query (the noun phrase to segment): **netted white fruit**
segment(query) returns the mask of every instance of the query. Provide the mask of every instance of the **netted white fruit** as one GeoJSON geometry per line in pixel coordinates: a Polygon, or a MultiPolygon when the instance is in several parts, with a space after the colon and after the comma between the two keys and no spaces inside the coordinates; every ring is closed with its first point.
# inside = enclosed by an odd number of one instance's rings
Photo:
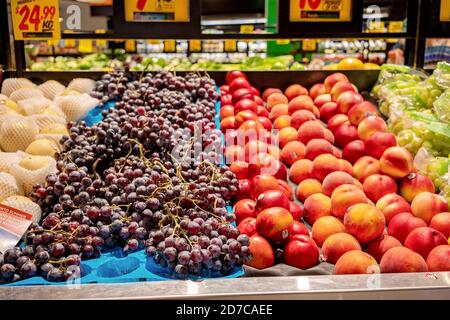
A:
{"type": "Polygon", "coordinates": [[[42,113],[45,110],[52,104],[52,101],[44,97],[39,97],[41,98],[30,98],[23,100],[18,101],[18,105],[24,110],[26,115],[30,115],[42,113]]]}
{"type": "Polygon", "coordinates": [[[17,181],[19,186],[22,187],[25,194],[26,195],[30,194],[34,184],[41,184],[45,182],[45,178],[51,173],[56,173],[56,160],[51,157],[45,156],[40,156],[26,155],[18,162],[11,165],[10,173],[15,177],[17,181]]]}
{"type": "Polygon", "coordinates": [[[44,110],[41,114],[55,116],[61,117],[65,118],[65,115],[63,111],[57,106],[53,103],[53,104],[44,110]]]}
{"type": "Polygon", "coordinates": [[[23,108],[21,107],[15,102],[10,99],[5,99],[7,100],[0,100],[0,105],[3,106],[4,106],[14,111],[19,114],[24,115],[25,115],[25,112],[23,108]]]}
{"type": "Polygon", "coordinates": [[[81,93],[89,93],[94,89],[95,85],[95,81],[91,79],[85,78],[74,78],[69,84],[66,89],[77,91],[81,93]]]}
{"type": "MultiPolygon", "coordinates": [[[[0,103],[0,117],[4,116],[13,115],[18,115],[18,113],[14,111],[14,110],[8,107],[4,104],[0,103]]],[[[0,126],[1,128],[1,123],[0,126]]]]}
{"type": "Polygon", "coordinates": [[[17,103],[18,101],[33,98],[44,98],[44,97],[43,93],[39,90],[35,88],[23,88],[15,91],[9,96],[10,99],[17,103]]]}
{"type": "Polygon", "coordinates": [[[38,89],[43,93],[45,97],[51,100],[52,100],[57,96],[61,94],[65,89],[65,86],[55,80],[49,80],[45,82],[38,86],[38,89]]]}
{"type": "Polygon", "coordinates": [[[81,95],[81,93],[75,90],[69,89],[66,88],[59,96],[63,96],[76,95],[81,95]]]}
{"type": "Polygon", "coordinates": [[[13,195],[18,195],[19,191],[18,185],[14,176],[8,173],[2,172],[0,172],[0,201],[1,201],[13,195]]]}
{"type": "Polygon", "coordinates": [[[64,113],[68,121],[77,121],[88,113],[93,108],[98,105],[99,101],[87,94],[83,94],[76,96],[60,96],[55,99],[55,105],[59,107],[64,113]]]}
{"type": "Polygon", "coordinates": [[[9,173],[11,166],[11,164],[19,161],[20,159],[18,153],[14,152],[0,152],[0,172],[4,172],[9,173]]]}
{"type": "Polygon", "coordinates": [[[58,150],[57,143],[51,140],[43,138],[38,138],[29,144],[25,152],[31,155],[35,155],[46,156],[54,157],[55,153],[59,151],[58,150]]]}
{"type": "Polygon", "coordinates": [[[31,118],[38,127],[40,129],[47,127],[52,124],[55,123],[66,125],[67,122],[65,118],[59,116],[53,115],[39,114],[38,114],[28,117],[31,118]]]}
{"type": "Polygon", "coordinates": [[[61,149],[61,145],[60,142],[64,135],[60,134],[40,134],[36,136],[36,139],[44,139],[49,140],[53,143],[57,150],[58,151],[62,150],[61,149]]]}
{"type": "Polygon", "coordinates": [[[9,97],[13,92],[19,89],[28,88],[35,88],[36,86],[34,83],[29,80],[25,78],[8,78],[3,81],[1,92],[1,93],[9,97]]]}
{"type": "Polygon", "coordinates": [[[69,132],[67,128],[67,125],[59,123],[53,123],[45,127],[41,128],[40,133],[42,134],[46,134],[65,135],[69,136],[69,132]]]}
{"type": "Polygon", "coordinates": [[[6,95],[2,94],[0,94],[0,101],[5,100],[9,99],[8,98],[6,95]]]}
{"type": "Polygon", "coordinates": [[[25,150],[30,143],[34,140],[39,133],[39,128],[35,122],[30,117],[18,116],[8,116],[3,118],[3,122],[0,129],[0,145],[2,149],[8,152],[13,152],[19,150],[25,150]]]}
{"type": "Polygon", "coordinates": [[[10,196],[2,201],[1,203],[5,205],[16,209],[27,213],[32,215],[32,221],[36,223],[37,223],[41,220],[42,211],[39,205],[35,203],[29,198],[22,196],[10,196]]]}

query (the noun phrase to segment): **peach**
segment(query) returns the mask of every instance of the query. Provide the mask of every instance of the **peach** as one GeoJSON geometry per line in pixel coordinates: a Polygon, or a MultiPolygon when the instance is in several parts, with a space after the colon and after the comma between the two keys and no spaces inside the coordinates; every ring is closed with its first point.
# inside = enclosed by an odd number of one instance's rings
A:
{"type": "Polygon", "coordinates": [[[244,161],[235,161],[231,163],[229,167],[232,172],[237,176],[235,177],[239,179],[243,179],[247,178],[248,174],[248,163],[244,161]]]}
{"type": "Polygon", "coordinates": [[[308,95],[308,90],[302,86],[298,84],[293,84],[286,88],[285,92],[284,93],[285,95],[288,99],[290,101],[296,97],[299,96],[304,95],[308,95]]]}
{"type": "Polygon", "coordinates": [[[317,83],[310,88],[309,92],[309,96],[314,100],[321,95],[325,94],[326,93],[326,89],[324,84],[320,83],[317,83]]]}
{"type": "Polygon", "coordinates": [[[354,236],[361,243],[367,243],[383,235],[386,222],[383,213],[377,208],[371,205],[364,203],[358,203],[350,208],[345,214],[343,221],[347,232],[354,236]]]}
{"type": "Polygon", "coordinates": [[[351,122],[345,122],[335,129],[334,133],[335,143],[338,147],[343,148],[349,143],[353,141],[358,139],[358,133],[356,127],[355,127],[349,123],[351,122]]]}
{"type": "Polygon", "coordinates": [[[275,159],[268,153],[258,153],[249,159],[248,172],[248,178],[251,179],[255,176],[261,174],[274,176],[276,178],[286,178],[287,174],[286,170],[280,169],[281,166],[284,166],[275,159]]]}
{"type": "Polygon", "coordinates": [[[325,139],[326,140],[332,144],[334,145],[335,140],[334,137],[333,133],[330,130],[326,128],[324,129],[325,139]]]}
{"type": "Polygon", "coordinates": [[[258,235],[254,235],[250,237],[249,249],[252,253],[252,257],[250,261],[246,262],[246,265],[259,269],[263,269],[268,268],[273,266],[275,261],[275,255],[271,245],[267,240],[262,237],[258,235]]]}
{"type": "Polygon", "coordinates": [[[439,245],[447,245],[447,238],[440,232],[434,229],[427,227],[420,227],[410,232],[408,236],[406,237],[404,245],[408,248],[418,253],[426,260],[428,255],[432,249],[439,245]]]}
{"type": "Polygon", "coordinates": [[[361,247],[359,243],[356,238],[349,234],[344,232],[340,233],[336,233],[329,236],[324,242],[322,246],[322,250],[323,256],[325,261],[329,263],[334,264],[338,261],[341,256],[347,252],[354,250],[361,250],[361,247]]]}
{"type": "Polygon", "coordinates": [[[307,159],[303,159],[296,161],[291,167],[289,171],[289,177],[291,181],[297,184],[298,184],[304,180],[307,179],[311,178],[313,167],[313,162],[307,159]]]}
{"type": "Polygon", "coordinates": [[[279,144],[282,149],[288,142],[295,141],[297,140],[297,136],[298,134],[296,129],[292,127],[285,127],[279,131],[278,138],[279,144]]]}
{"type": "Polygon", "coordinates": [[[381,198],[387,194],[396,193],[398,189],[395,180],[388,176],[379,174],[374,174],[369,176],[364,180],[363,185],[363,189],[367,197],[374,202],[376,202],[381,198]]]}
{"type": "Polygon", "coordinates": [[[296,234],[290,238],[284,247],[283,252],[283,261],[288,265],[293,266],[297,268],[305,270],[310,268],[318,264],[319,260],[319,249],[313,239],[306,235],[302,234],[296,234]]]}
{"type": "Polygon", "coordinates": [[[346,115],[342,114],[338,114],[334,116],[327,122],[327,128],[333,132],[340,126],[344,123],[347,122],[348,122],[348,118],[346,115]]]}
{"type": "Polygon", "coordinates": [[[382,156],[385,150],[389,148],[397,145],[396,139],[394,135],[390,133],[384,132],[377,132],[372,135],[366,139],[365,144],[365,148],[368,155],[378,159],[382,156]]]}
{"type": "Polygon", "coordinates": [[[221,95],[220,99],[221,105],[231,105],[232,103],[232,95],[230,94],[225,94],[221,95]]]}
{"type": "MultiPolygon", "coordinates": [[[[301,221],[303,214],[303,210],[302,206],[293,201],[290,201],[290,208],[289,210],[295,221],[294,220],[294,225],[296,221],[301,221]]],[[[309,231],[308,234],[309,236],[309,231]]]]}
{"type": "MultiPolygon", "coordinates": [[[[339,159],[340,167],[340,171],[342,171],[348,173],[350,175],[354,174],[353,173],[353,167],[350,162],[344,159],[339,159]]],[[[360,185],[359,181],[358,184],[359,185],[360,185]]]]}
{"type": "Polygon", "coordinates": [[[431,250],[431,251],[428,255],[426,262],[428,267],[428,271],[432,272],[445,271],[450,271],[450,245],[440,245],[431,250]]]}
{"type": "Polygon", "coordinates": [[[284,94],[275,92],[275,93],[270,94],[267,99],[267,108],[269,112],[270,112],[272,108],[276,105],[281,104],[288,104],[288,100],[286,96],[284,94]]]}
{"type": "Polygon", "coordinates": [[[323,181],[326,176],[330,173],[335,171],[339,171],[341,169],[341,165],[340,160],[335,157],[335,156],[328,154],[322,154],[315,158],[313,162],[313,166],[312,177],[319,180],[319,181],[323,181]]]}
{"type": "Polygon", "coordinates": [[[286,195],[282,191],[278,190],[267,190],[259,195],[254,206],[255,211],[258,213],[266,209],[273,207],[280,207],[290,211],[290,201],[286,195]]]}
{"type": "Polygon", "coordinates": [[[450,212],[443,212],[433,216],[433,217],[430,222],[429,227],[439,231],[444,234],[445,237],[448,238],[450,237],[450,212]]]}
{"type": "Polygon", "coordinates": [[[425,261],[422,256],[409,249],[405,247],[395,247],[388,250],[383,256],[380,262],[380,268],[382,273],[393,273],[416,272],[427,272],[427,265],[425,261]]]}
{"type": "Polygon", "coordinates": [[[259,116],[257,117],[264,117],[268,118],[269,116],[269,112],[264,106],[259,105],[257,106],[257,110],[256,114],[259,116]]]}
{"type": "Polygon", "coordinates": [[[357,179],[362,182],[369,176],[380,172],[380,164],[378,160],[372,157],[368,156],[364,156],[356,161],[353,166],[353,176],[357,179]]]}
{"type": "Polygon", "coordinates": [[[306,158],[310,160],[314,160],[316,157],[322,154],[333,154],[334,149],[332,144],[326,140],[322,139],[312,139],[307,143],[306,148],[306,158]]]}
{"type": "MultiPolygon", "coordinates": [[[[252,93],[253,91],[254,96],[254,100],[258,106],[264,106],[264,102],[262,98],[258,95],[256,95],[257,93],[255,90],[256,90],[253,86],[251,89],[252,93]]],[[[258,109],[259,111],[259,108],[258,109]]]]}
{"type": "Polygon", "coordinates": [[[327,238],[332,235],[337,233],[341,233],[345,232],[345,228],[340,220],[333,216],[323,216],[316,220],[312,227],[312,237],[319,247],[321,247],[327,238]]]}
{"type": "Polygon", "coordinates": [[[251,218],[256,218],[256,212],[255,207],[256,203],[254,200],[250,199],[242,199],[237,202],[234,206],[233,211],[236,217],[236,223],[238,224],[245,219],[250,217],[251,218]]]}
{"type": "Polygon", "coordinates": [[[279,189],[290,199],[288,200],[293,200],[293,194],[292,189],[288,182],[283,179],[277,179],[278,185],[279,185],[279,189]]]}
{"type": "Polygon", "coordinates": [[[264,90],[262,97],[264,101],[267,101],[268,97],[273,93],[278,93],[282,94],[283,92],[278,88],[268,88],[264,90]]]}
{"type": "Polygon", "coordinates": [[[244,148],[238,145],[230,145],[225,148],[225,155],[226,163],[230,163],[234,161],[244,161],[245,159],[245,152],[244,148]]]}
{"type": "Polygon", "coordinates": [[[371,102],[367,101],[362,102],[354,105],[348,110],[348,114],[349,120],[353,125],[358,126],[360,122],[364,119],[369,116],[377,116],[378,114],[377,108],[371,102]]]}
{"type": "Polygon", "coordinates": [[[251,196],[250,194],[251,192],[251,183],[249,179],[239,179],[238,187],[238,191],[234,198],[237,200],[239,200],[252,197],[251,196]]]}
{"type": "Polygon", "coordinates": [[[376,207],[382,211],[385,217],[387,223],[389,223],[394,216],[400,213],[405,212],[411,213],[411,208],[408,202],[404,198],[397,194],[391,193],[392,194],[387,194],[380,198],[376,203],[376,207]]]}
{"type": "Polygon", "coordinates": [[[300,221],[294,220],[293,226],[292,227],[289,231],[289,238],[291,239],[294,235],[299,234],[310,236],[310,233],[307,227],[302,223],[300,221]]]}
{"type": "MultiPolygon", "coordinates": [[[[350,82],[346,81],[338,81],[333,87],[330,92],[331,98],[334,102],[338,101],[339,96],[345,92],[349,91],[355,93],[357,93],[357,91],[353,85],[350,82]]],[[[361,99],[360,103],[362,101],[361,99]]]]}
{"type": "Polygon", "coordinates": [[[336,171],[328,174],[323,181],[322,186],[322,191],[325,195],[330,196],[331,196],[334,190],[339,186],[345,184],[354,184],[354,179],[352,176],[345,172],[340,171],[336,171]]]}
{"type": "Polygon", "coordinates": [[[415,197],[411,203],[412,212],[414,216],[419,217],[427,223],[429,223],[433,217],[439,213],[444,212],[448,212],[449,208],[447,203],[443,197],[429,192],[422,192],[415,197]]]}
{"type": "Polygon", "coordinates": [[[234,107],[231,105],[225,105],[220,108],[220,119],[224,119],[228,117],[234,116],[234,107]]]}
{"type": "Polygon", "coordinates": [[[349,81],[347,77],[342,73],[333,73],[325,78],[324,83],[325,88],[326,92],[330,92],[333,87],[337,82],[342,81],[349,81]]]}
{"type": "Polygon", "coordinates": [[[380,268],[376,260],[371,255],[360,250],[351,250],[342,255],[336,263],[334,273],[337,274],[369,274],[380,273],[380,268]]]}
{"type": "Polygon", "coordinates": [[[315,115],[310,111],[306,110],[298,110],[291,115],[291,126],[298,130],[299,127],[304,123],[311,120],[315,120],[317,119],[315,115]]]}
{"type": "Polygon", "coordinates": [[[283,128],[291,126],[291,116],[287,115],[282,115],[278,117],[273,121],[273,128],[279,130],[280,130],[283,128]]]}
{"type": "Polygon", "coordinates": [[[318,218],[325,216],[331,216],[331,199],[324,195],[319,193],[315,193],[310,196],[305,200],[304,205],[304,218],[307,223],[311,225],[315,223],[318,218]]]}
{"type": "Polygon", "coordinates": [[[253,112],[249,110],[243,110],[245,111],[240,111],[235,117],[235,124],[238,129],[244,122],[245,122],[249,120],[253,120],[257,121],[258,120],[258,116],[253,112]]]}
{"type": "Polygon", "coordinates": [[[249,90],[251,86],[247,79],[243,77],[237,77],[229,83],[229,91],[231,94],[239,89],[244,88],[248,88],[249,90]]]}
{"type": "Polygon", "coordinates": [[[372,135],[377,132],[387,132],[387,126],[385,122],[381,117],[375,116],[369,116],[365,118],[359,123],[358,128],[358,130],[357,128],[359,138],[364,141],[372,135]]]}
{"type": "Polygon", "coordinates": [[[368,199],[359,187],[352,184],[345,184],[337,187],[333,192],[331,196],[332,208],[332,214],[339,218],[343,218],[348,209],[354,205],[363,203],[364,204],[368,203],[368,199]]]}
{"type": "MultiPolygon", "coordinates": [[[[238,136],[241,135],[247,135],[249,130],[253,130],[254,136],[256,137],[258,132],[261,130],[265,130],[264,126],[258,121],[260,120],[249,120],[245,122],[238,128],[238,136]]],[[[230,117],[226,119],[229,119],[233,117],[230,117]]]]}
{"type": "Polygon", "coordinates": [[[262,124],[265,130],[270,131],[272,128],[272,121],[265,117],[258,116],[258,117],[257,121],[262,124]]]}
{"type": "Polygon", "coordinates": [[[307,121],[300,126],[297,133],[297,138],[298,140],[306,145],[310,140],[315,139],[322,139],[325,137],[325,133],[324,128],[320,122],[318,121],[307,121]]]}
{"type": "Polygon", "coordinates": [[[322,193],[322,187],[321,182],[315,179],[306,179],[302,181],[301,181],[297,187],[296,190],[296,198],[302,202],[304,202],[307,198],[313,194],[320,193],[322,193]]]}
{"type": "Polygon", "coordinates": [[[234,107],[235,114],[236,114],[242,111],[247,110],[251,111],[256,114],[257,114],[258,110],[258,106],[254,100],[255,99],[242,99],[237,102],[234,107]]]}
{"type": "Polygon", "coordinates": [[[338,113],[338,111],[337,104],[334,102],[327,102],[321,107],[320,112],[320,118],[323,122],[327,123],[332,117],[338,113]]]}
{"type": "Polygon", "coordinates": [[[272,176],[266,175],[259,175],[252,178],[250,185],[250,193],[252,198],[255,199],[262,193],[265,191],[270,190],[281,190],[281,188],[276,178],[272,176]]]}
{"type": "Polygon", "coordinates": [[[280,243],[284,241],[289,235],[289,230],[292,226],[294,222],[293,218],[289,211],[283,208],[279,207],[273,207],[264,210],[257,215],[256,222],[256,227],[257,233],[269,240],[275,243],[280,243]]]}
{"type": "MultiPolygon", "coordinates": [[[[259,153],[268,153],[268,147],[267,143],[257,140],[253,140],[248,142],[245,146],[244,151],[245,149],[245,160],[247,161],[259,153]]],[[[238,159],[241,160],[243,159],[238,159]]]]}
{"type": "Polygon", "coordinates": [[[351,108],[355,105],[363,102],[364,101],[363,97],[359,94],[352,91],[346,91],[339,95],[339,96],[336,102],[337,102],[337,107],[338,113],[340,113],[347,114],[350,109],[351,108]]]}
{"type": "Polygon", "coordinates": [[[306,148],[304,144],[298,141],[290,141],[285,145],[281,151],[280,155],[280,159],[287,165],[290,166],[295,162],[301,159],[304,159],[306,155],[306,148]]]}
{"type": "Polygon", "coordinates": [[[407,201],[411,202],[416,196],[422,192],[426,192],[435,193],[435,187],[431,179],[428,177],[418,173],[410,173],[401,181],[400,188],[400,193],[407,201]]]}
{"type": "Polygon", "coordinates": [[[299,110],[306,110],[313,112],[315,106],[314,105],[313,101],[310,97],[306,95],[301,95],[303,96],[298,96],[293,99],[289,101],[288,106],[289,114],[291,115],[295,112],[299,110]]]}
{"type": "Polygon", "coordinates": [[[388,235],[384,235],[383,237],[370,242],[367,246],[367,251],[371,256],[375,258],[378,263],[380,262],[383,255],[390,249],[394,247],[402,247],[402,243],[400,241],[393,237],[388,235]]]}
{"type": "Polygon", "coordinates": [[[256,234],[256,218],[251,217],[247,217],[249,218],[246,218],[239,223],[237,227],[240,233],[248,235],[250,237],[256,234]]]}
{"type": "Polygon", "coordinates": [[[342,159],[342,152],[337,147],[333,146],[333,153],[332,153],[336,158],[341,159],[342,159]]]}
{"type": "Polygon", "coordinates": [[[329,94],[322,94],[314,98],[314,105],[320,110],[322,106],[328,102],[331,102],[331,95],[329,94]]]}
{"type": "Polygon", "coordinates": [[[254,100],[254,95],[250,89],[248,88],[240,88],[233,92],[231,96],[231,102],[232,104],[236,104],[241,100],[245,99],[249,99],[254,100]]]}
{"type": "Polygon", "coordinates": [[[277,146],[270,144],[268,144],[268,151],[269,153],[274,159],[279,160],[281,159],[281,151],[277,146]]]}
{"type": "Polygon", "coordinates": [[[288,105],[286,104],[278,104],[274,106],[273,107],[269,114],[269,119],[272,121],[283,115],[289,115],[288,110],[288,105]]]}
{"type": "Polygon", "coordinates": [[[415,217],[410,213],[406,212],[402,212],[404,213],[399,213],[392,217],[388,225],[388,234],[394,237],[403,243],[408,235],[414,230],[421,227],[426,227],[427,225],[422,219],[415,217]]]}
{"type": "Polygon", "coordinates": [[[343,149],[342,153],[342,157],[347,160],[351,163],[353,164],[359,159],[366,155],[367,155],[364,142],[361,140],[354,140],[346,145],[343,149]]]}
{"type": "Polygon", "coordinates": [[[234,116],[231,116],[221,120],[220,125],[220,129],[224,132],[227,130],[231,129],[235,129],[236,127],[236,120],[234,116]]]}

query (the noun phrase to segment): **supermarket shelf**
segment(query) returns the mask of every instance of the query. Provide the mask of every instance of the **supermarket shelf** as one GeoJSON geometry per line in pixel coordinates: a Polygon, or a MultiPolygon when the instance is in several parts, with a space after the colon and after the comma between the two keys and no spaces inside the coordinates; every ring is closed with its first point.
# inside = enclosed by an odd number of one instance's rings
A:
{"type": "Polygon", "coordinates": [[[288,277],[246,278],[195,281],[177,281],[147,282],[120,284],[94,284],[75,286],[46,286],[0,287],[0,299],[125,299],[161,299],[165,298],[180,299],[194,299],[198,298],[209,299],[330,299],[450,299],[450,272],[439,272],[435,273],[415,273],[364,275],[332,275],[288,277]]]}

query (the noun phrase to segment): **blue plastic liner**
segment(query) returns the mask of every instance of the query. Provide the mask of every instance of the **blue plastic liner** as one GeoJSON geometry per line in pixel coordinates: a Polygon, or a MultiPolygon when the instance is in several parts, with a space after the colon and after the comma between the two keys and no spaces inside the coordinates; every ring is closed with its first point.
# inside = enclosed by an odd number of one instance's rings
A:
{"type": "MultiPolygon", "coordinates": [[[[40,276],[30,278],[11,283],[0,284],[4,286],[47,285],[70,285],[94,283],[119,283],[149,281],[163,281],[176,279],[172,275],[170,270],[155,263],[153,257],[147,257],[144,250],[139,250],[135,252],[125,255],[120,247],[117,249],[102,253],[99,258],[88,260],[82,260],[81,265],[81,277],[77,279],[71,280],[64,282],[50,282],[40,276]]],[[[89,112],[84,119],[89,127],[97,123],[103,119],[102,111],[114,107],[116,101],[109,101],[101,107],[98,106],[89,112]]],[[[231,274],[224,276],[216,272],[206,272],[200,276],[190,275],[188,279],[192,280],[222,278],[236,278],[244,275],[244,271],[242,267],[235,267],[231,274]]],[[[218,101],[215,106],[216,113],[215,122],[217,128],[220,128],[220,101],[218,101]]],[[[226,206],[228,212],[232,212],[232,206],[226,206]]]]}

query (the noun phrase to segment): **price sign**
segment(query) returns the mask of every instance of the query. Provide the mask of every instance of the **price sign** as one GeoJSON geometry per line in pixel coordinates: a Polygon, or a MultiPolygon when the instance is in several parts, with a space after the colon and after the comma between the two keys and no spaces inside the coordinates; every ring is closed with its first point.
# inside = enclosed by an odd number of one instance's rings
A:
{"type": "Polygon", "coordinates": [[[134,40],[126,40],[125,43],[125,51],[128,52],[135,52],[136,50],[136,41],[134,40]]]}
{"type": "Polygon", "coordinates": [[[202,48],[201,41],[199,40],[190,40],[189,43],[189,50],[192,52],[200,52],[202,48]]]}
{"type": "Polygon", "coordinates": [[[352,5],[352,0],[290,0],[290,22],[346,22],[351,21],[352,5]]]}
{"type": "Polygon", "coordinates": [[[93,52],[93,41],[88,39],[80,39],[78,45],[78,51],[82,53],[89,53],[93,52]]]}
{"type": "Polygon", "coordinates": [[[316,44],[317,43],[316,40],[312,39],[306,39],[302,40],[302,50],[305,51],[315,51],[317,47],[316,44]]]}
{"type": "Polygon", "coordinates": [[[235,52],[237,49],[237,41],[235,40],[225,40],[224,43],[224,50],[227,52],[235,52]]]}
{"type": "Polygon", "coordinates": [[[189,22],[190,18],[189,0],[124,0],[125,20],[129,22],[189,22]]]}
{"type": "Polygon", "coordinates": [[[254,26],[252,25],[241,25],[240,28],[240,33],[245,33],[243,34],[249,33],[253,33],[254,29],[254,26]]]}
{"type": "Polygon", "coordinates": [[[368,32],[377,33],[381,33],[385,32],[385,22],[383,21],[373,20],[375,21],[370,21],[368,25],[368,32]]]}
{"type": "Polygon", "coordinates": [[[390,21],[388,25],[388,32],[393,33],[399,33],[403,31],[403,21],[390,21]]]}
{"type": "Polygon", "coordinates": [[[450,0],[441,0],[440,9],[440,21],[445,22],[446,22],[450,21],[450,0]]]}
{"type": "Polygon", "coordinates": [[[284,39],[277,39],[276,42],[277,45],[286,45],[290,44],[290,40],[284,39]]]}
{"type": "Polygon", "coordinates": [[[61,39],[60,30],[59,4],[57,0],[11,0],[11,9],[14,34],[15,40],[31,40],[54,39],[61,39]]]}
{"type": "Polygon", "coordinates": [[[175,40],[165,40],[164,43],[164,51],[167,52],[175,52],[176,50],[176,44],[175,40]]]}

